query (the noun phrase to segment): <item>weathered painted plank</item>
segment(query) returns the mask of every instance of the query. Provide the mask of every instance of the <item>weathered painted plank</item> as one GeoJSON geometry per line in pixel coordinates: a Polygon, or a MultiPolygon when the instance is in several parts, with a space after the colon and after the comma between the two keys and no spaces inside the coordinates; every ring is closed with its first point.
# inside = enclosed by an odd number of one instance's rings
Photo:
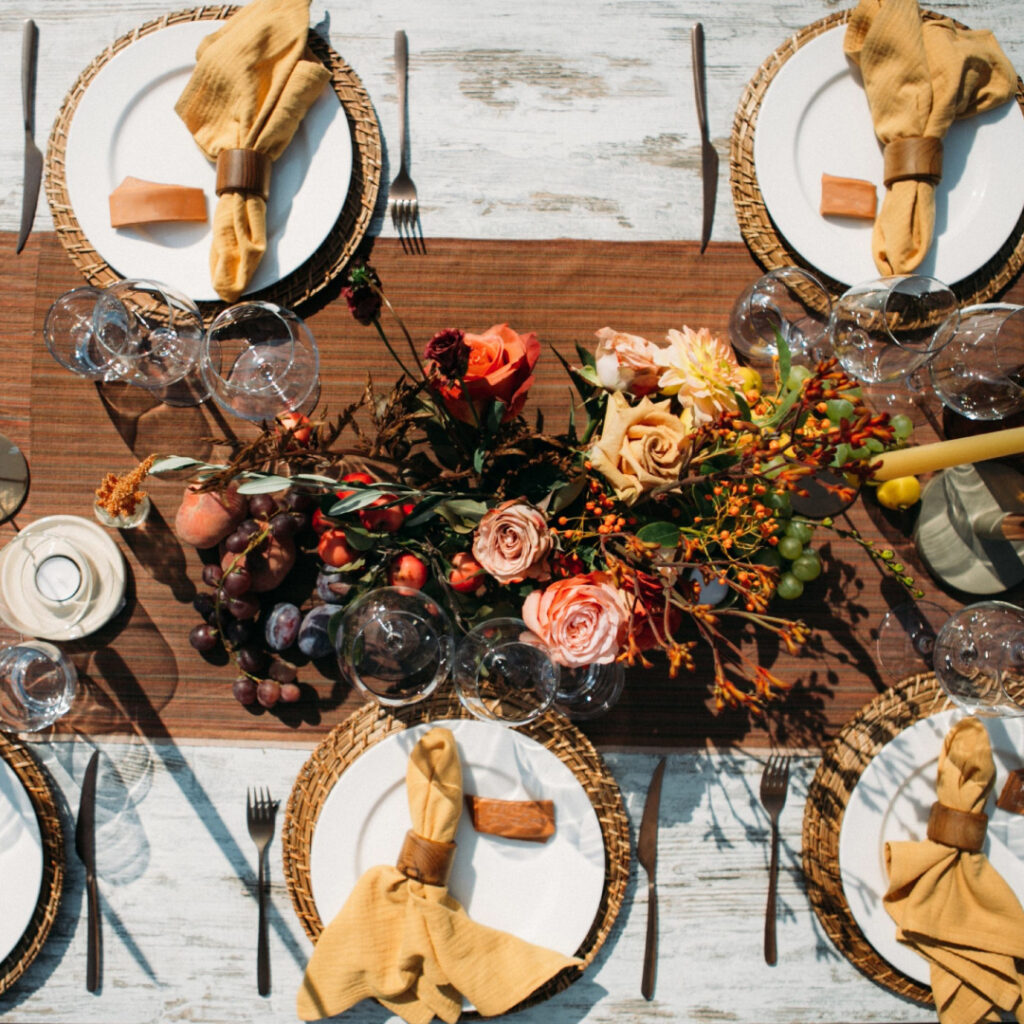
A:
{"type": "MultiPolygon", "coordinates": [[[[561,4],[538,0],[426,0],[420,3],[344,4],[314,0],[310,16],[360,75],[376,107],[386,144],[397,138],[396,94],[392,60],[394,30],[405,27],[409,38],[412,171],[419,188],[424,233],[436,237],[505,238],[583,237],[629,240],[695,238],[700,232],[701,198],[699,146],[693,97],[689,33],[695,19],[706,28],[710,122],[721,161],[714,239],[740,239],[728,186],[728,151],[733,115],[746,83],[771,51],[799,28],[849,4],[778,0],[763,4],[732,0],[706,5],[682,5],[664,0],[582,0],[561,4]]],[[[0,122],[7,126],[0,139],[0,230],[17,230],[20,220],[22,155],[19,59],[23,18],[34,17],[41,31],[36,136],[42,144],[76,75],[115,38],[169,9],[166,4],[80,0],[55,5],[5,0],[0,9],[0,122]]],[[[929,6],[977,27],[992,27],[1012,60],[1024,63],[1024,29],[1015,0],[987,0],[982,4],[936,3],[929,6]]],[[[36,216],[37,231],[51,225],[44,196],[36,216]]]]}
{"type": "MultiPolygon", "coordinates": [[[[84,990],[85,932],[82,868],[71,851],[65,897],[51,939],[18,986],[0,999],[0,1018],[26,1022],[169,1024],[176,1022],[293,1021],[294,995],[311,947],[291,907],[282,872],[279,828],[270,851],[272,995],[258,997],[255,982],[255,850],[245,829],[245,786],[259,783],[284,801],[308,751],[289,748],[103,745],[126,781],[118,784],[106,761],[100,777],[98,848],[105,948],[102,992],[92,997],[84,990]]],[[[806,787],[816,765],[811,755],[799,761],[782,819],[778,965],[768,968],[762,960],[762,927],[767,875],[767,819],[756,796],[763,755],[743,756],[691,753],[670,755],[662,802],[659,851],[661,952],[655,1001],[646,1003],[639,991],[646,922],[646,877],[634,866],[626,905],[594,968],[584,979],[546,1003],[515,1017],[524,1024],[689,1021],[783,1022],[920,1021],[934,1019],[927,1009],[896,998],[858,973],[823,935],[800,884],[800,835],[806,787]]],[[[64,795],[67,832],[90,745],[61,743],[37,747],[64,795]]],[[[635,834],[655,757],[649,755],[609,754],[606,758],[621,787],[635,834]]],[[[343,1018],[357,1024],[375,1024],[391,1018],[375,1005],[364,1003],[343,1018]]]]}

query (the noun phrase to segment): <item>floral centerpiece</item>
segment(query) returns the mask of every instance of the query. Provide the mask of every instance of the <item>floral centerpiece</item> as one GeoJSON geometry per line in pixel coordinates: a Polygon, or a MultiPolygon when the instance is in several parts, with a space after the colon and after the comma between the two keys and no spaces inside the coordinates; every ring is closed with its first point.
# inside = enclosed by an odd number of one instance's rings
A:
{"type": "MultiPolygon", "coordinates": [[[[748,626],[774,635],[787,650],[796,651],[810,635],[806,625],[779,612],[779,599],[796,598],[823,570],[812,541],[816,523],[793,512],[811,480],[842,503],[870,473],[870,457],[899,441],[892,422],[866,407],[858,385],[831,360],[812,368],[791,366],[783,343],[771,386],[755,370],[740,365],[729,345],[705,329],[673,329],[656,342],[605,326],[569,360],[556,352],[575,388],[576,401],[563,428],[554,433],[527,402],[543,347],[536,335],[501,324],[478,333],[447,328],[418,346],[391,306],[372,268],[353,270],[344,295],[356,320],[375,328],[402,375],[386,395],[368,381],[363,396],[333,417],[282,416],[253,442],[223,441],[231,456],[219,465],[176,456],[159,461],[151,471],[189,470],[202,493],[313,495],[310,522],[323,566],[318,592],[332,609],[370,588],[396,583],[425,589],[442,601],[460,630],[501,614],[519,617],[547,643],[556,661],[569,668],[611,662],[644,667],[663,655],[672,675],[694,669],[697,645],[707,644],[713,659],[712,696],[717,707],[760,708],[791,685],[762,666],[740,636],[748,626]],[[400,339],[393,342],[384,321],[397,323],[400,339]]],[[[233,547],[244,557],[265,540],[268,528],[233,547]]]]}

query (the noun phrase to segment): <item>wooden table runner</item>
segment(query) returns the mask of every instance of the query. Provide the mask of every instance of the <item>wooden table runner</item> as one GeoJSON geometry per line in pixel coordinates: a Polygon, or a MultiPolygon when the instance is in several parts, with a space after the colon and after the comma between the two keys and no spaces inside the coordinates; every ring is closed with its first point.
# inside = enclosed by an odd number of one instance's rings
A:
{"type": "MultiPolygon", "coordinates": [[[[607,325],[656,338],[682,324],[725,332],[732,301],[761,271],[742,244],[713,244],[702,258],[695,243],[634,243],[429,240],[427,256],[406,256],[394,240],[377,240],[372,257],[389,296],[420,343],[445,326],[479,331],[499,321],[536,333],[570,359],[577,341],[590,345],[595,331],[607,325]]],[[[127,608],[106,627],[85,640],[67,644],[82,677],[84,695],[59,729],[232,739],[312,741],[360,704],[330,662],[303,669],[300,679],[311,686],[302,702],[273,713],[252,714],[230,696],[231,664],[210,664],[188,646],[187,632],[199,620],[191,608],[201,564],[195,551],[181,549],[170,530],[181,486],[153,481],[154,514],[145,528],[118,536],[130,567],[127,608]]],[[[0,423],[31,455],[32,489],[20,521],[58,512],[91,516],[92,493],[105,471],[124,471],[152,450],[204,456],[202,437],[239,428],[210,409],[172,409],[153,405],[145,391],[85,383],[57,366],[45,350],[40,330],[50,301],[81,281],[53,235],[43,234],[16,258],[12,239],[4,239],[0,281],[4,289],[4,381],[0,423]],[[24,437],[30,408],[31,435],[24,437]]],[[[760,657],[777,675],[798,683],[786,703],[771,713],[770,731],[783,743],[817,745],[888,684],[876,667],[872,630],[901,593],[857,546],[819,532],[815,540],[828,569],[799,602],[782,603],[782,612],[801,616],[819,632],[800,658],[766,647],[760,657]]],[[[738,713],[713,714],[706,705],[710,662],[704,658],[695,676],[669,680],[666,671],[631,672],[619,707],[584,729],[595,742],[606,747],[753,746],[767,742],[765,727],[738,713]]],[[[374,330],[355,323],[335,291],[314,308],[302,309],[319,343],[322,362],[322,406],[337,410],[357,396],[370,371],[383,389],[396,377],[374,330]]],[[[859,501],[848,517],[863,533],[897,549],[927,590],[936,591],[900,530],[907,524],[885,518],[874,504],[859,501]]],[[[529,403],[543,406],[549,427],[564,423],[571,388],[555,356],[546,350],[529,403]]]]}

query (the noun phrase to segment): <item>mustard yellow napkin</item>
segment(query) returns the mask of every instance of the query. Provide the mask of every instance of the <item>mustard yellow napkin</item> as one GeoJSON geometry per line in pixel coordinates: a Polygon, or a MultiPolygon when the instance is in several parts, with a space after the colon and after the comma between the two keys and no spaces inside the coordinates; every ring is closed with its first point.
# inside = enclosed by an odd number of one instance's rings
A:
{"type": "MultiPolygon", "coordinates": [[[[942,140],[954,120],[994,108],[1015,95],[1016,73],[990,31],[960,29],[948,18],[922,21],[916,0],[862,0],[851,14],[844,41],[845,53],[860,66],[876,135],[883,146],[895,139],[926,137],[942,140]]],[[[935,219],[935,185],[925,181],[901,179],[888,188],[874,226],[872,244],[876,266],[884,276],[911,272],[921,263],[931,245],[935,219]]]]}
{"type": "MultiPolygon", "coordinates": [[[[994,1009],[1012,1013],[1024,1023],[1024,911],[1012,890],[982,852],[969,852],[930,839],[919,842],[895,842],[885,845],[890,887],[884,898],[886,909],[897,924],[897,939],[914,949],[930,962],[931,983],[941,1024],[969,1024],[998,1017],[994,1009]]],[[[939,756],[936,793],[938,803],[954,810],[982,814],[996,774],[987,732],[979,720],[972,717],[958,722],[946,736],[939,756]]]]}
{"type": "MultiPolygon", "coordinates": [[[[204,40],[197,49],[197,66],[174,108],[209,159],[214,160],[223,149],[255,149],[275,161],[288,146],[298,126],[331,75],[307,50],[310,0],[254,0],[204,40]]],[[[261,196],[228,192],[220,196],[214,213],[210,259],[211,280],[220,298],[234,303],[246,288],[266,249],[266,204],[261,196]]]]}
{"type": "MultiPolygon", "coordinates": [[[[464,995],[483,1016],[492,1016],[507,1011],[563,969],[580,962],[472,921],[444,885],[431,885],[408,877],[395,867],[381,865],[366,871],[337,915],[323,931],[310,960],[297,999],[298,1016],[308,1021],[340,1013],[364,998],[373,997],[410,1024],[429,1024],[435,1015],[450,1024],[459,1018],[464,995]]],[[[443,844],[454,841],[463,802],[461,767],[453,735],[447,728],[435,727],[422,738],[410,754],[406,779],[412,830],[420,836],[443,844]]]]}

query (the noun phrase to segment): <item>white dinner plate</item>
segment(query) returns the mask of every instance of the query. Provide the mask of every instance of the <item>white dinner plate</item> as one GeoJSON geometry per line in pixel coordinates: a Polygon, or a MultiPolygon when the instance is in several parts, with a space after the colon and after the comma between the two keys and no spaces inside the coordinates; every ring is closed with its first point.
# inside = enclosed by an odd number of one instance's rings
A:
{"type": "Polygon", "coordinates": [[[7,762],[0,758],[0,961],[5,959],[21,938],[32,917],[40,895],[43,872],[43,849],[38,820],[27,791],[17,775],[7,762]]]}
{"type": "MultiPolygon", "coordinates": [[[[219,28],[223,22],[202,20],[170,25],[140,37],[105,63],[85,90],[72,117],[66,144],[66,189],[78,223],[95,251],[123,277],[152,279],[175,287],[196,301],[217,300],[209,275],[211,224],[216,203],[214,170],[173,108],[195,67],[195,51],[201,40],[219,28]],[[110,226],[109,194],[127,177],[201,188],[207,196],[207,223],[163,223],[115,229],[110,226]]],[[[246,292],[271,286],[299,267],[318,249],[339,216],[348,192],[352,162],[352,148],[347,119],[329,82],[300,124],[284,154],[273,165],[267,213],[267,250],[246,292]]]]}
{"type": "Polygon", "coordinates": [[[465,794],[506,799],[553,799],[556,831],[546,843],[519,841],[474,832],[468,813],[463,813],[456,837],[457,849],[448,889],[474,921],[515,934],[525,940],[573,956],[587,935],[596,917],[604,889],[605,853],[601,829],[588,796],[570,769],[553,753],[530,738],[503,727],[467,719],[426,723],[386,737],[347,767],[326,798],[316,824],[310,851],[311,888],[319,915],[325,926],[333,919],[364,872],[375,865],[395,863],[410,823],[405,777],[409,754],[420,738],[434,726],[449,727],[455,738],[462,764],[465,794]]]}
{"type": "MultiPolygon", "coordinates": [[[[812,266],[840,282],[852,285],[878,276],[871,250],[872,222],[820,216],[821,173],[868,180],[876,184],[879,209],[884,195],[882,152],[875,135],[859,70],[843,53],[844,26],[837,26],[808,41],[784,63],[765,90],[756,124],[753,154],[757,179],[768,213],[788,244],[812,266]]],[[[950,285],[970,276],[996,254],[1011,233],[1024,206],[1024,178],[1019,169],[1024,158],[1024,117],[1015,99],[994,110],[954,122],[944,141],[943,177],[936,190],[936,233],[929,251],[916,273],[933,276],[950,285]]]]}
{"type": "MultiPolygon", "coordinates": [[[[926,987],[930,987],[929,963],[918,954],[895,940],[896,925],[883,907],[882,898],[889,885],[884,859],[884,844],[888,841],[925,839],[930,809],[934,802],[938,756],[950,727],[965,714],[959,711],[946,711],[922,720],[900,733],[873,757],[852,791],[840,826],[839,861],[843,890],[854,918],[870,945],[891,965],[926,987]]],[[[997,776],[987,811],[990,817],[983,851],[1020,899],[1024,897],[1024,816],[995,808],[995,802],[1011,770],[1024,767],[1024,721],[1018,719],[982,718],[990,738],[997,776]]]]}
{"type": "Polygon", "coordinates": [[[103,626],[119,612],[124,604],[127,579],[125,560],[116,543],[98,523],[75,515],[53,515],[38,519],[26,526],[0,550],[0,618],[11,628],[24,635],[55,641],[63,641],[87,636],[103,626]],[[68,620],[48,611],[38,600],[26,595],[26,580],[32,577],[25,567],[31,556],[23,542],[42,536],[56,536],[71,543],[88,562],[92,590],[85,613],[68,620]]]}

